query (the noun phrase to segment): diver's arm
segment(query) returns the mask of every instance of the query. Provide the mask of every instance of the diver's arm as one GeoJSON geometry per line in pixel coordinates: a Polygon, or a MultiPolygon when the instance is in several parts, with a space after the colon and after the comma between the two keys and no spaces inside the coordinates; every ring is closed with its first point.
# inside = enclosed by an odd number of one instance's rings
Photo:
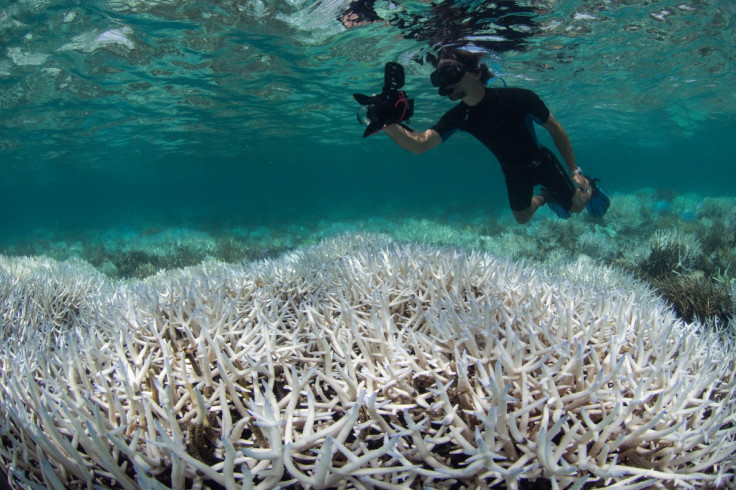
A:
{"type": "Polygon", "coordinates": [[[393,124],[383,128],[383,131],[401,147],[415,154],[422,153],[435,147],[442,143],[442,139],[438,133],[433,129],[429,129],[421,133],[413,132],[402,126],[397,124],[393,124]]]}
{"type": "Polygon", "coordinates": [[[542,127],[549,132],[555,145],[567,166],[570,173],[573,174],[577,167],[575,157],[570,140],[566,132],[559,122],[554,117],[551,112],[546,122],[542,124],[542,127]]]}
{"type": "Polygon", "coordinates": [[[576,163],[575,157],[570,140],[566,132],[559,122],[550,114],[546,122],[542,125],[550,134],[555,145],[566,164],[573,179],[578,187],[573,198],[572,212],[581,212],[584,208],[591,196],[591,189],[589,181],[581,172],[576,163]]]}

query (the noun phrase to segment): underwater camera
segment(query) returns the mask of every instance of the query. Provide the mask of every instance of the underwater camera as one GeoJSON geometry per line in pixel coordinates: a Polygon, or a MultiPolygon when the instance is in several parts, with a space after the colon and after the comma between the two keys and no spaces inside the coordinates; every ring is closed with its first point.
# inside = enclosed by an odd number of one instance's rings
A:
{"type": "Polygon", "coordinates": [[[354,93],[355,100],[361,104],[357,114],[358,121],[367,127],[363,135],[365,137],[374,134],[387,125],[407,121],[413,115],[414,99],[407,99],[406,92],[398,90],[404,85],[404,69],[399,63],[389,62],[385,64],[384,75],[384,84],[381,94],[370,96],[354,93]]]}

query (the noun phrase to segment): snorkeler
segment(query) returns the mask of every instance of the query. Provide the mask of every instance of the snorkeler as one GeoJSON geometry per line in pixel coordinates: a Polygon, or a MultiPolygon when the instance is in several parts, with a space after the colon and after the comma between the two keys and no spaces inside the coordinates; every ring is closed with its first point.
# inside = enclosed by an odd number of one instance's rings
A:
{"type": "Polygon", "coordinates": [[[439,88],[439,94],[460,103],[443,115],[437,124],[423,132],[415,132],[402,123],[405,119],[396,118],[371,121],[374,129],[379,127],[400,146],[414,153],[422,153],[439,145],[458,130],[466,131],[482,142],[499,160],[505,177],[510,206],[517,223],[527,223],[539,208],[546,204],[561,218],[566,218],[587,208],[592,216],[599,218],[604,215],[611,203],[597,185],[597,179],[586,178],[576,163],[571,143],[565,131],[540,98],[530,90],[518,88],[489,88],[484,85],[494,76],[485,64],[480,64],[480,54],[447,48],[440,51],[436,70],[431,75],[432,85],[439,88]],[[567,171],[553,153],[537,141],[532,122],[539,124],[549,132],[556,147],[565,162],[567,171]],[[542,192],[534,196],[534,188],[538,185],[542,186],[542,192]]]}

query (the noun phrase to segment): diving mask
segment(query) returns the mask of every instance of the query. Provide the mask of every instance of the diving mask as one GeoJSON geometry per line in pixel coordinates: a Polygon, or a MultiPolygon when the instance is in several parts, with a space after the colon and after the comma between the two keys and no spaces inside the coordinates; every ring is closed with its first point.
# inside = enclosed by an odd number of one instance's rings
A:
{"type": "Polygon", "coordinates": [[[449,86],[457,83],[462,79],[466,72],[466,68],[460,64],[452,61],[450,61],[439,65],[435,71],[431,73],[430,78],[432,85],[439,88],[439,95],[444,96],[449,95],[452,91],[449,86]]]}

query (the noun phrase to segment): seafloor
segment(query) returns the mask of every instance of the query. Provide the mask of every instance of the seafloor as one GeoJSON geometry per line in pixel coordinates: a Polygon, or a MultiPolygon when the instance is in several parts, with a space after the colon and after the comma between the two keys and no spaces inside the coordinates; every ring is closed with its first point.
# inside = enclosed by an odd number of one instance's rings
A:
{"type": "Polygon", "coordinates": [[[326,237],[350,231],[387,234],[396,240],[477,249],[541,265],[552,265],[563,261],[592,260],[628,271],[657,290],[685,321],[700,321],[717,327],[732,326],[736,301],[736,197],[705,197],[662,189],[645,189],[638,192],[612,195],[612,207],[603,219],[595,219],[584,212],[567,220],[559,220],[548,210],[542,209],[530,224],[522,226],[514,223],[508,210],[497,216],[447,212],[432,210],[421,216],[409,215],[403,217],[335,220],[327,219],[271,226],[245,227],[210,227],[194,222],[175,228],[154,223],[144,226],[130,225],[111,229],[61,233],[41,229],[28,236],[14,237],[0,243],[0,254],[19,256],[45,256],[58,260],[77,258],[88,262],[109,277],[121,279],[142,278],[168,270],[194,265],[206,260],[233,262],[271,258],[284,252],[319,242],[326,237]]]}

